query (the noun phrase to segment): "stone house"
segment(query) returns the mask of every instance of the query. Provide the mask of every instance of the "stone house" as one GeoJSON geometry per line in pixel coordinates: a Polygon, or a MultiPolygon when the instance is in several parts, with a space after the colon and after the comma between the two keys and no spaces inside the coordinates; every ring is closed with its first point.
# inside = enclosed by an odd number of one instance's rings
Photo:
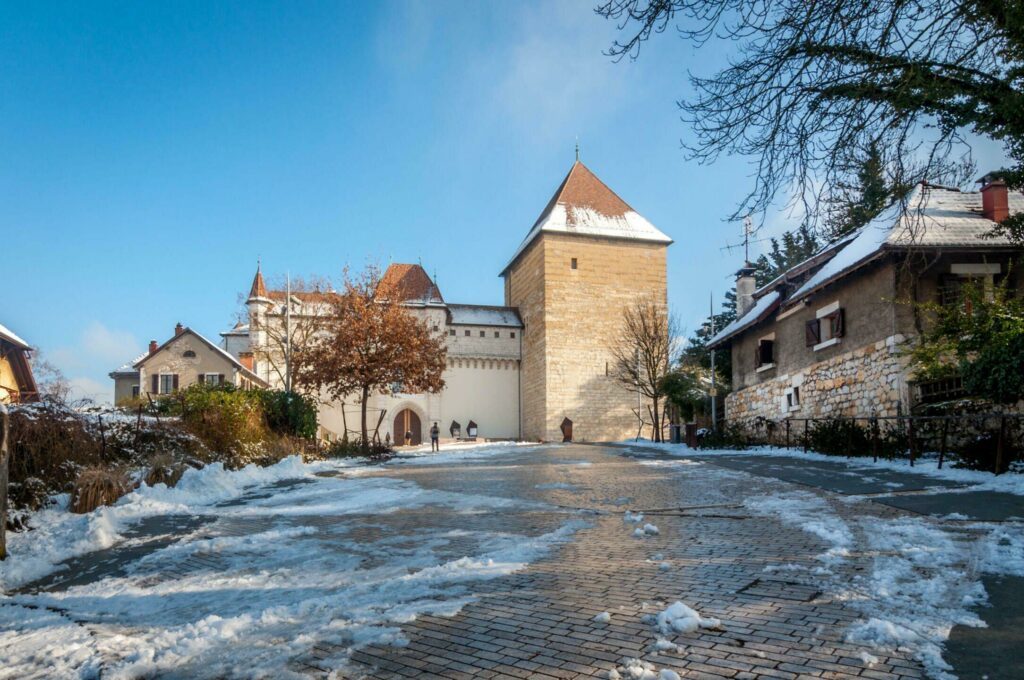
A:
{"type": "Polygon", "coordinates": [[[750,429],[763,420],[778,421],[788,417],[891,416],[909,412],[919,403],[956,396],[962,388],[955,380],[936,384],[915,383],[908,371],[904,347],[920,334],[928,320],[915,303],[960,304],[958,290],[967,280],[988,287],[1003,283],[1017,291],[1024,290],[1020,247],[1002,237],[986,238],[995,224],[1009,214],[1024,211],[1024,194],[1008,191],[1004,183],[987,175],[980,192],[967,192],[923,183],[860,230],[828,246],[759,289],[754,286],[754,269],[748,264],[736,274],[737,319],[717,333],[708,346],[732,351],[732,391],[725,400],[726,421],[750,429]]]}
{"type": "Polygon", "coordinates": [[[32,348],[23,340],[6,327],[0,323],[0,403],[16,403],[35,400],[38,396],[36,384],[29,359],[29,354],[32,348]]]}
{"type": "Polygon", "coordinates": [[[148,394],[155,398],[166,396],[180,389],[196,383],[222,384],[229,383],[241,388],[266,387],[267,383],[256,375],[234,356],[193,330],[178,323],[175,328],[173,336],[161,345],[155,340],[151,340],[147,351],[109,374],[115,384],[115,404],[120,404],[148,394]]]}
{"type": "MultiPolygon", "coordinates": [[[[391,264],[383,276],[389,286],[403,291],[402,304],[447,341],[448,359],[444,390],[438,394],[392,393],[372,396],[370,411],[373,424],[385,413],[379,436],[399,441],[408,430],[417,444],[435,421],[444,433],[468,434],[472,423],[479,438],[546,440],[619,440],[635,434],[637,395],[609,377],[610,344],[621,328],[623,309],[640,297],[651,297],[667,305],[666,250],[672,240],[636,212],[577,160],[504,268],[504,305],[462,305],[446,301],[437,285],[419,264],[391,264]]],[[[287,311],[293,322],[322,313],[326,294],[268,290],[258,267],[246,304],[248,320],[222,333],[225,350],[273,387],[284,387],[284,359],[280,340],[287,311]]],[[[355,399],[321,405],[319,420],[327,436],[338,436],[358,421],[358,405],[355,399]]]]}

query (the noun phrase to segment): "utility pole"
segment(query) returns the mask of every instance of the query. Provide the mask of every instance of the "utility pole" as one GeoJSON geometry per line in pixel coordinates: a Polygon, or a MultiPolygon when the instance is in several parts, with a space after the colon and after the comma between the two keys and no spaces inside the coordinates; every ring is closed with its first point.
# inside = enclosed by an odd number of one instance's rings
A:
{"type": "MultiPolygon", "coordinates": [[[[717,431],[717,410],[716,399],[717,395],[715,361],[715,350],[711,349],[710,354],[711,376],[711,403],[712,431],[717,431]]],[[[709,294],[710,318],[710,325],[711,337],[713,338],[715,334],[715,322],[713,300],[713,293],[709,294]]]]}
{"type": "Polygon", "coordinates": [[[285,330],[286,334],[285,343],[285,361],[286,365],[285,380],[285,391],[291,393],[291,300],[290,277],[290,272],[286,272],[286,297],[285,330]]]}

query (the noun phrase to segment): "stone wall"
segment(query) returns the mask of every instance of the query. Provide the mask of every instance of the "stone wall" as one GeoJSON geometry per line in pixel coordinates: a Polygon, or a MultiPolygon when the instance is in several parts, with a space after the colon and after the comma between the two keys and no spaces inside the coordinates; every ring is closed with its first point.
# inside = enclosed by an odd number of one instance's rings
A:
{"type": "Polygon", "coordinates": [[[895,416],[901,411],[908,414],[910,401],[906,372],[907,358],[901,355],[900,348],[905,342],[904,336],[898,334],[810,365],[800,371],[780,376],[734,392],[726,397],[726,420],[747,430],[753,429],[760,418],[776,421],[789,417],[795,418],[895,416]],[[787,393],[798,393],[799,406],[787,406],[787,393]]]}
{"type": "Polygon", "coordinates": [[[666,244],[660,244],[546,233],[539,237],[507,275],[508,306],[518,306],[525,325],[523,343],[523,388],[524,437],[528,439],[560,440],[560,424],[566,416],[574,422],[574,439],[581,441],[619,440],[636,434],[637,422],[633,410],[637,405],[636,395],[609,376],[611,360],[609,347],[621,329],[623,311],[639,297],[650,297],[666,303],[666,244]]]}

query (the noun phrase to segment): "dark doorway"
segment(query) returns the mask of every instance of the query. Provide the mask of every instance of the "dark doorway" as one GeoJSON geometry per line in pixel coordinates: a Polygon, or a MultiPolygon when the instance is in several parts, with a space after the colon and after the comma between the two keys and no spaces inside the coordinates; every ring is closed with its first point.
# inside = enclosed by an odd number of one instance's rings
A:
{"type": "Polygon", "coordinates": [[[571,442],[573,439],[573,421],[566,417],[562,422],[560,429],[562,433],[563,437],[563,442],[571,442]]]}
{"type": "Polygon", "coordinates": [[[416,413],[410,409],[404,409],[397,414],[394,421],[393,438],[394,442],[398,445],[406,445],[406,432],[411,433],[411,445],[417,445],[422,443],[420,419],[416,413]]]}

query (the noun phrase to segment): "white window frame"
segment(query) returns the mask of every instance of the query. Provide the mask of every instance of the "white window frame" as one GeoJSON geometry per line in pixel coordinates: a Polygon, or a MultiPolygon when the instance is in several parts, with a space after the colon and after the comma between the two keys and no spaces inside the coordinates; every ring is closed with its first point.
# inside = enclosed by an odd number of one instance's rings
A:
{"type": "Polygon", "coordinates": [[[840,306],[839,300],[817,310],[816,314],[816,318],[819,322],[819,333],[822,340],[811,348],[815,352],[841,343],[841,337],[831,337],[831,324],[825,324],[821,323],[821,319],[839,310],[840,306]],[[825,337],[827,333],[830,337],[825,337]]]}
{"type": "Polygon", "coordinates": [[[174,377],[174,373],[158,373],[158,394],[161,395],[174,393],[174,389],[173,385],[174,377]],[[164,389],[164,379],[169,378],[169,388],[166,392],[164,389]]]}
{"type": "MultiPolygon", "coordinates": [[[[776,368],[775,354],[776,348],[773,346],[773,361],[755,368],[755,372],[758,373],[776,368]]],[[[773,332],[757,339],[757,343],[759,349],[762,341],[770,341],[775,343],[776,338],[776,334],[773,332]]]]}
{"type": "Polygon", "coordinates": [[[211,385],[219,385],[219,373],[204,373],[204,384],[211,385]]]}

